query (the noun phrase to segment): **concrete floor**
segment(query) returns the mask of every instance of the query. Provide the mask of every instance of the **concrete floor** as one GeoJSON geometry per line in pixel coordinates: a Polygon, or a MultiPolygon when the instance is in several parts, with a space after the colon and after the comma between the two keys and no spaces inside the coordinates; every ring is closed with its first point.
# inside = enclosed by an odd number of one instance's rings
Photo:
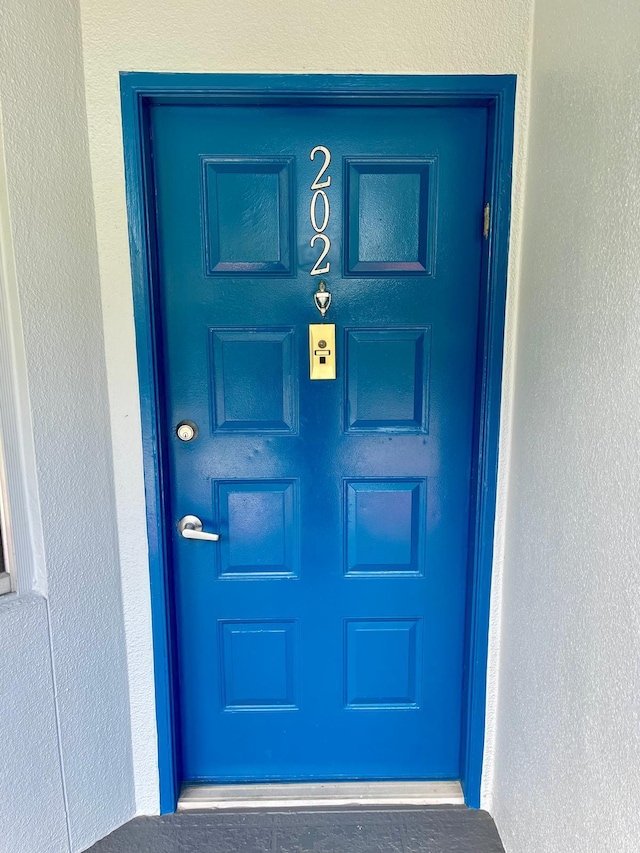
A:
{"type": "Polygon", "coordinates": [[[87,853],[505,853],[492,819],[486,812],[469,810],[463,806],[393,809],[356,809],[227,813],[189,813],[135,819],[92,847],[87,853]]]}

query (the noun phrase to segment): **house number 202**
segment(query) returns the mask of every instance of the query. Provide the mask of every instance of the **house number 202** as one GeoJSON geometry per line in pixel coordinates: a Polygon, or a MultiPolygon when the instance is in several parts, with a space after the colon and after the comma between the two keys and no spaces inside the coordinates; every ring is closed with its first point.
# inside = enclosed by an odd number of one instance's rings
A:
{"type": "Polygon", "coordinates": [[[310,160],[314,160],[317,154],[323,155],[324,161],[311,185],[311,190],[314,191],[310,205],[310,218],[312,227],[315,232],[311,238],[310,243],[312,249],[318,241],[322,244],[320,254],[310,272],[312,276],[330,273],[330,262],[328,261],[322,266],[330,250],[331,244],[329,237],[324,233],[328,225],[330,216],[330,206],[328,197],[325,191],[331,184],[331,176],[325,175],[331,162],[331,153],[325,146],[317,145],[310,153],[310,160]]]}

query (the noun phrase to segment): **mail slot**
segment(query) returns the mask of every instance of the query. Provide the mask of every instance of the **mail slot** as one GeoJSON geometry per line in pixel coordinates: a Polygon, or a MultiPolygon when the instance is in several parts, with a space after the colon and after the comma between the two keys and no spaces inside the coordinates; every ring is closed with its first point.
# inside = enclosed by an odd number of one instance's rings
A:
{"type": "Polygon", "coordinates": [[[336,379],[336,365],[335,324],[309,324],[310,380],[329,380],[336,379]]]}

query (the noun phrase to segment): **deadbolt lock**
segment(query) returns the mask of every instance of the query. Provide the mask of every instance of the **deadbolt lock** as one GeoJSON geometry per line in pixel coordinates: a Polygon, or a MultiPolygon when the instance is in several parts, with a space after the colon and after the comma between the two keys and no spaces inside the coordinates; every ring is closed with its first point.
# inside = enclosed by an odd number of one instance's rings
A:
{"type": "Polygon", "coordinates": [[[315,380],[331,380],[336,378],[335,324],[310,324],[309,332],[310,379],[315,380]]]}
{"type": "Polygon", "coordinates": [[[192,421],[184,420],[177,425],[176,430],[177,437],[184,442],[189,442],[195,439],[198,434],[198,429],[196,424],[192,421]]]}

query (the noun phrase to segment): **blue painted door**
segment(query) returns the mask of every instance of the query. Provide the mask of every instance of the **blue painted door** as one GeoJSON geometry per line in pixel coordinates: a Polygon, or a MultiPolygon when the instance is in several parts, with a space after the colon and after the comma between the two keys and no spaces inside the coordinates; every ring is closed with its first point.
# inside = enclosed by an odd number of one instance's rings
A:
{"type": "Polygon", "coordinates": [[[469,519],[487,117],[481,108],[386,106],[216,106],[195,104],[154,106],[151,121],[163,367],[165,455],[175,612],[182,775],[186,780],[454,779],[459,777],[469,519]],[[312,298],[321,278],[333,296],[325,322],[336,324],[337,380],[309,380],[308,324],[322,322],[312,298]],[[220,542],[187,540],[176,531],[179,518],[196,514],[220,542]],[[187,443],[178,438],[175,427],[185,419],[197,425],[197,436],[187,443]]]}

